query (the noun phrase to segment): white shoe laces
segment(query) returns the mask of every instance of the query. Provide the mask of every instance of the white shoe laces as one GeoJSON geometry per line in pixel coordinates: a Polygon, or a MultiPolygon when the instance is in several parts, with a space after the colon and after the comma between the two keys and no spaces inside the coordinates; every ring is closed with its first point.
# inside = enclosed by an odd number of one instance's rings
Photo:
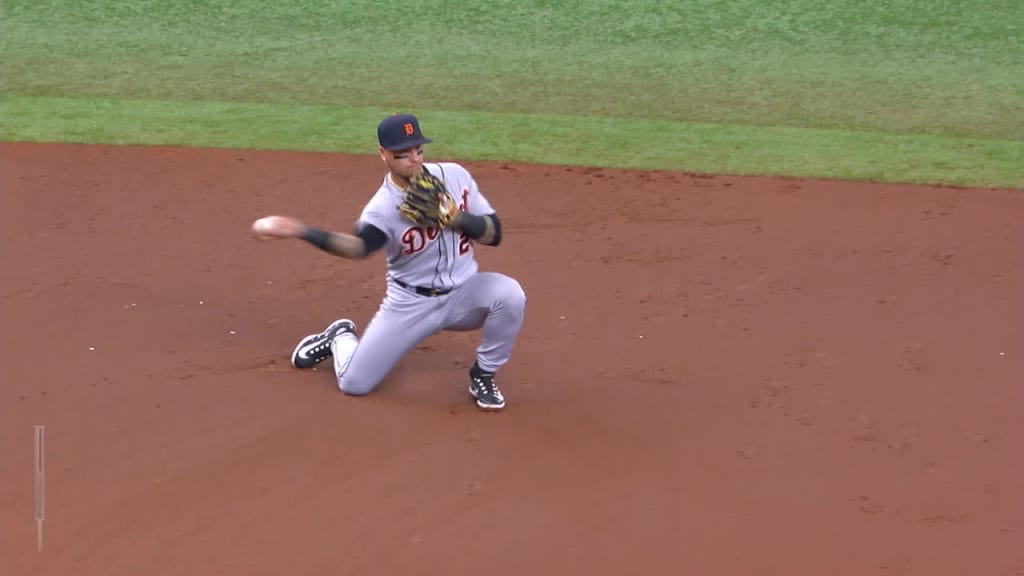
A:
{"type": "Polygon", "coordinates": [[[482,393],[488,395],[488,396],[501,397],[500,390],[492,377],[474,377],[474,381],[477,383],[478,387],[482,393]]]}

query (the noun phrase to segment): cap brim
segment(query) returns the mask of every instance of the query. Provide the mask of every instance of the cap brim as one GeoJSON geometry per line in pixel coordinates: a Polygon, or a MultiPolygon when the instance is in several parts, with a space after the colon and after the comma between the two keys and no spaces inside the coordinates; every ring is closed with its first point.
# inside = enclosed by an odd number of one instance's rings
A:
{"type": "Polygon", "coordinates": [[[386,146],[382,146],[386,149],[393,151],[397,151],[404,150],[425,144],[431,143],[434,141],[428,137],[421,137],[403,141],[400,145],[386,146]]]}

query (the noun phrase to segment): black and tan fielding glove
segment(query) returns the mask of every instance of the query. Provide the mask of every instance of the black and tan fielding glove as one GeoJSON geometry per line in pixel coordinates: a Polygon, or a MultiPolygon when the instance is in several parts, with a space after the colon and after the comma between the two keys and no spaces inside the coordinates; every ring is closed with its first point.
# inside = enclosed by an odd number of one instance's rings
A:
{"type": "Polygon", "coordinates": [[[409,186],[405,191],[403,201],[399,208],[400,212],[411,220],[421,225],[442,229],[451,227],[458,212],[458,206],[447,190],[445,183],[440,179],[424,171],[411,177],[409,186]]]}

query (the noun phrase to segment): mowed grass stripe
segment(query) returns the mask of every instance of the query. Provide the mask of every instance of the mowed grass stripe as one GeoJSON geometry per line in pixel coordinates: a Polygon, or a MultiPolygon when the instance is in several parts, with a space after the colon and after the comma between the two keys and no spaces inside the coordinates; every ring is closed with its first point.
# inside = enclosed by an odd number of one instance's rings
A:
{"type": "MultiPolygon", "coordinates": [[[[839,179],[989,187],[1024,188],[1024,142],[782,127],[760,127],[585,116],[428,111],[419,113],[425,132],[436,139],[429,152],[431,157],[512,161],[549,164],[675,170],[709,173],[764,174],[839,179]]],[[[0,139],[22,141],[59,141],[146,145],[181,145],[247,149],[328,151],[364,154],[375,153],[375,126],[383,116],[399,109],[253,103],[101,100],[8,96],[0,100],[0,139]]]]}

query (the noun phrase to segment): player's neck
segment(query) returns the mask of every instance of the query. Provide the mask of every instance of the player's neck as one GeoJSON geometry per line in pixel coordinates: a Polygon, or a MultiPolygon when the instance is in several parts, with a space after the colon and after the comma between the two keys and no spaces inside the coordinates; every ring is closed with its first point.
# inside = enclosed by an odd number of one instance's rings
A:
{"type": "Polygon", "coordinates": [[[399,188],[399,189],[404,190],[409,186],[409,180],[400,176],[395,175],[393,172],[389,172],[388,176],[392,184],[399,188]]]}

